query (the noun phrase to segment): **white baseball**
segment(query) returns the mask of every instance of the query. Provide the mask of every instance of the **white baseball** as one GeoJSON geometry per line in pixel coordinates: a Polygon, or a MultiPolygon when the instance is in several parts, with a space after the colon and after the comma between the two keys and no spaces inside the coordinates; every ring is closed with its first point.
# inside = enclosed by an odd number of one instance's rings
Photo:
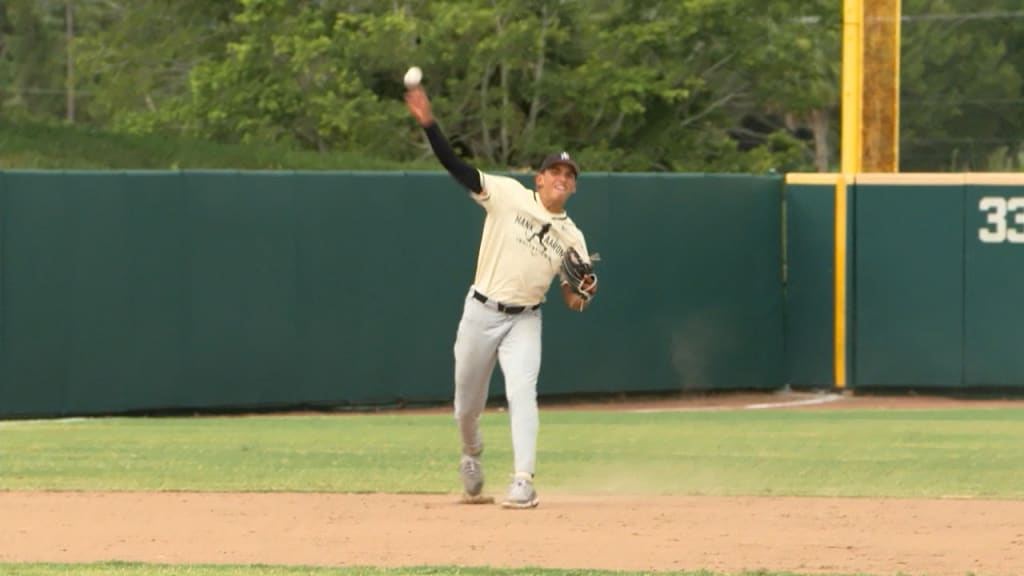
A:
{"type": "Polygon", "coordinates": [[[407,88],[412,88],[417,86],[420,84],[422,77],[422,71],[418,66],[414,66],[409,68],[404,77],[404,83],[407,88]]]}

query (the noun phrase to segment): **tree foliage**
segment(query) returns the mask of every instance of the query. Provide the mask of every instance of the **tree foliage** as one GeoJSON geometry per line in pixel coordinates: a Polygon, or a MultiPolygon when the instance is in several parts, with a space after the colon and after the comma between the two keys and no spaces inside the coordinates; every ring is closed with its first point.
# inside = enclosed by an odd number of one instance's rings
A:
{"type": "MultiPolygon", "coordinates": [[[[488,167],[514,168],[533,165],[546,151],[572,149],[589,170],[723,172],[835,170],[838,163],[841,32],[841,6],[832,0],[328,0],[9,0],[0,4],[0,112],[9,117],[65,118],[67,105],[77,104],[76,123],[139,134],[179,133],[222,143],[267,143],[323,152],[356,151],[399,162],[430,157],[424,138],[403,107],[401,77],[408,65],[420,65],[440,123],[461,153],[488,167]],[[73,35],[69,37],[67,14],[74,14],[73,35]]],[[[1024,103],[1024,15],[1016,0],[903,0],[901,152],[903,170],[1019,170],[1024,103]]]]}

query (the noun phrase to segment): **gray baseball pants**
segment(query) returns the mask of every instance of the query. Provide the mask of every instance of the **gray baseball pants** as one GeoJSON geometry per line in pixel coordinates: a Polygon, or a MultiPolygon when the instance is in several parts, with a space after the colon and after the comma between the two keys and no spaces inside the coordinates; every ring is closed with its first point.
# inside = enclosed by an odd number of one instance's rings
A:
{"type": "Polygon", "coordinates": [[[537,383],[541,361],[542,314],[540,308],[513,314],[497,311],[492,302],[482,303],[473,297],[472,287],[466,297],[454,347],[455,367],[455,388],[454,415],[459,428],[463,455],[479,456],[483,449],[483,439],[480,431],[479,420],[487,401],[489,384],[496,362],[500,363],[505,382],[505,389],[510,417],[515,473],[534,474],[539,420],[537,401],[537,383]]]}

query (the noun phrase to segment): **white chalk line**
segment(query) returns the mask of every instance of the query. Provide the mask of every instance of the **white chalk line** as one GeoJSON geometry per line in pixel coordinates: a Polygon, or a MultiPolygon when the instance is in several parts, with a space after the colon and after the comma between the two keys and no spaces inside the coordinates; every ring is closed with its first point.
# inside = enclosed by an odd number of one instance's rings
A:
{"type": "Polygon", "coordinates": [[[89,422],[94,419],[80,417],[69,417],[71,418],[51,419],[36,419],[20,420],[0,421],[0,428],[21,426],[39,424],[73,424],[89,422]]]}
{"type": "Polygon", "coordinates": [[[756,410],[786,408],[819,405],[844,400],[844,395],[831,393],[819,395],[813,398],[766,403],[751,404],[740,406],[715,406],[693,407],[660,408],[638,409],[629,412],[642,414],[655,413],[682,412],[719,411],[750,410],[756,410]]]}
{"type": "Polygon", "coordinates": [[[842,400],[844,396],[837,394],[829,394],[809,399],[792,401],[768,403],[746,405],[742,408],[753,410],[761,409],[782,408],[804,406],[825,404],[842,400]]]}
{"type": "MultiPolygon", "coordinates": [[[[822,394],[812,398],[777,402],[751,404],[740,406],[715,406],[637,409],[628,412],[641,414],[675,412],[725,411],[741,409],[746,410],[758,410],[820,405],[840,401],[846,398],[841,394],[828,393],[830,394],[822,394]]],[[[43,419],[0,421],[0,428],[40,424],[73,424],[90,422],[96,419],[80,417],[57,419],[43,419]]]]}

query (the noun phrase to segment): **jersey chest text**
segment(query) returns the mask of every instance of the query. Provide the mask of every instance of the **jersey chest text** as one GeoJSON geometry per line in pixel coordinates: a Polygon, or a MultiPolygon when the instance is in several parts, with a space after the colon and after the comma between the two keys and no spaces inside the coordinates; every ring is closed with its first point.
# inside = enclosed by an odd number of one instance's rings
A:
{"type": "Polygon", "coordinates": [[[512,220],[508,224],[508,239],[517,244],[521,249],[529,252],[531,256],[546,260],[549,264],[554,265],[561,261],[567,246],[567,231],[564,224],[556,220],[543,219],[525,211],[517,211],[512,215],[512,220]]]}

